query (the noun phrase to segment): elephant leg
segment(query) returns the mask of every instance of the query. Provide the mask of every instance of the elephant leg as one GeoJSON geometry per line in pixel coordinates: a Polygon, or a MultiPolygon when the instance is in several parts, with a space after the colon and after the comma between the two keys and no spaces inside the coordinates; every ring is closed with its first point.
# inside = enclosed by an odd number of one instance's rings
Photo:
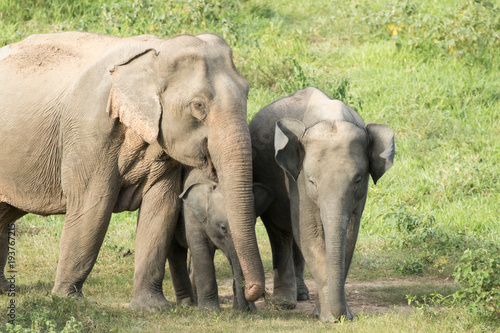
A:
{"type": "Polygon", "coordinates": [[[176,228],[180,209],[180,202],[179,196],[181,187],[180,166],[170,169],[169,173],[154,184],[143,197],[138,218],[135,248],[136,250],[134,279],[135,289],[134,296],[129,306],[135,308],[156,308],[160,309],[171,308],[172,304],[164,298],[162,284],[165,272],[165,266],[167,257],[176,228]]]}
{"type": "Polygon", "coordinates": [[[168,256],[168,260],[171,277],[175,292],[177,305],[192,305],[196,303],[187,266],[187,254],[188,250],[179,244],[174,237],[168,256]]]}
{"type": "Polygon", "coordinates": [[[191,251],[188,251],[188,267],[189,279],[190,279],[193,291],[195,302],[197,301],[197,292],[194,274],[194,270],[192,266],[192,255],[191,251]]]}
{"type": "MultiPolygon", "coordinates": [[[[320,235],[311,235],[317,233],[312,231],[310,235],[301,235],[297,242],[310,271],[316,284],[318,296],[313,314],[316,318],[319,318],[324,321],[328,321],[330,317],[330,307],[328,303],[328,291],[327,268],[327,264],[324,238],[320,235]]],[[[312,230],[305,226],[301,220],[300,226],[301,225],[300,229],[305,230],[312,230]]]]}
{"type": "Polygon", "coordinates": [[[240,310],[253,312],[256,311],[256,307],[254,303],[252,302],[248,302],[245,297],[244,294],[244,285],[242,285],[236,280],[238,279],[233,279],[233,310],[240,310]]]}
{"type": "Polygon", "coordinates": [[[197,298],[198,308],[204,310],[221,310],[218,294],[218,289],[215,270],[214,261],[215,248],[204,238],[198,245],[190,243],[190,248],[192,259],[193,269],[197,294],[197,298]]]}
{"type": "Polygon", "coordinates": [[[299,204],[292,201],[291,206],[294,240],[305,260],[316,284],[318,295],[313,312],[314,317],[319,318],[324,321],[330,321],[330,307],[328,301],[328,282],[326,249],[323,229],[320,218],[317,215],[312,205],[304,205],[299,211],[299,204]]]}
{"type": "Polygon", "coordinates": [[[82,296],[82,286],[94,265],[107,230],[111,216],[116,197],[110,195],[108,190],[104,189],[99,193],[95,190],[89,188],[83,195],[78,190],[66,192],[67,200],[67,210],[60,243],[60,252],[54,288],[52,292],[56,294],[82,296]]]}
{"type": "MultiPolygon", "coordinates": [[[[0,293],[5,292],[9,290],[11,284],[8,282],[4,272],[7,261],[9,250],[9,232],[14,232],[13,225],[14,222],[21,217],[26,214],[26,213],[11,206],[5,203],[0,203],[0,293]]],[[[15,233],[10,235],[15,237],[15,233]]]]}
{"type": "Polygon", "coordinates": [[[297,301],[297,289],[295,279],[292,244],[293,244],[293,236],[291,232],[278,227],[281,218],[282,220],[287,215],[280,214],[277,209],[272,208],[263,214],[261,218],[267,230],[270,241],[272,251],[274,278],[274,288],[272,302],[280,307],[284,309],[292,309],[296,307],[297,301]]]}
{"type": "Polygon", "coordinates": [[[304,278],[305,261],[303,256],[295,241],[293,244],[293,253],[294,263],[295,277],[297,288],[297,301],[304,301],[310,299],[309,290],[305,283],[304,278]]]}
{"type": "MultiPolygon", "coordinates": [[[[227,255],[232,268],[233,274],[233,310],[255,311],[256,309],[254,302],[248,302],[245,297],[245,286],[243,273],[238,259],[235,255],[227,255]]],[[[234,249],[226,252],[235,253],[234,249]]]]}

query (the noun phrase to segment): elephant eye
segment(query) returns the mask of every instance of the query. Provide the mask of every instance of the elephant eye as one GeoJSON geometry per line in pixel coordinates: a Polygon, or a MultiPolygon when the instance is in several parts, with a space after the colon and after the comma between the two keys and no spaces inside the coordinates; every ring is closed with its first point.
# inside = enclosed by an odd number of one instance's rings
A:
{"type": "Polygon", "coordinates": [[[316,186],[317,185],[315,180],[311,177],[308,177],[308,181],[313,185],[316,186]]]}
{"type": "Polygon", "coordinates": [[[362,180],[362,178],[359,174],[356,178],[355,176],[355,179],[354,183],[357,184],[362,180]]]}
{"type": "Polygon", "coordinates": [[[194,117],[199,120],[202,121],[206,118],[207,114],[206,112],[206,108],[204,103],[200,101],[195,101],[191,103],[191,112],[194,117]]]}
{"type": "Polygon", "coordinates": [[[220,225],[221,231],[222,229],[223,234],[227,234],[227,229],[224,225],[220,225]]]}

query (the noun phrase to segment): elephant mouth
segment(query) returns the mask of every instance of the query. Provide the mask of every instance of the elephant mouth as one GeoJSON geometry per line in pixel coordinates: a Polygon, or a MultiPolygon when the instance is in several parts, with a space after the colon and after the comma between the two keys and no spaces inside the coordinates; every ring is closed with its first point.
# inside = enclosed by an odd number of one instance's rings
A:
{"type": "Polygon", "coordinates": [[[208,139],[205,139],[203,145],[203,167],[206,171],[207,173],[207,177],[211,180],[218,183],[218,178],[217,171],[213,163],[208,147],[208,139]]]}

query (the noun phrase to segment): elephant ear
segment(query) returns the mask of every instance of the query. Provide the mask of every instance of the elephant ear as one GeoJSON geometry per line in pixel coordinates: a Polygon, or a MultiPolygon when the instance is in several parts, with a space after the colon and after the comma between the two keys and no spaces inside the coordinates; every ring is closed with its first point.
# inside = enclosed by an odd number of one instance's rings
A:
{"type": "Polygon", "coordinates": [[[253,187],[253,191],[255,200],[255,209],[256,217],[257,217],[264,213],[269,206],[273,200],[274,199],[272,195],[271,196],[271,191],[265,186],[262,184],[258,183],[254,183],[253,187]]]}
{"type": "Polygon", "coordinates": [[[179,196],[183,201],[184,207],[184,214],[186,217],[186,210],[188,210],[192,213],[195,220],[199,222],[205,222],[208,213],[209,195],[214,190],[214,185],[206,183],[196,183],[187,187],[179,196]]]}
{"type": "Polygon", "coordinates": [[[275,147],[275,158],[279,166],[284,170],[296,181],[302,168],[303,150],[300,140],[305,131],[305,126],[300,120],[285,118],[280,120],[276,123],[274,147],[275,147]]]}
{"type": "Polygon", "coordinates": [[[395,153],[394,132],[390,127],[382,124],[371,123],[364,126],[371,139],[369,156],[370,162],[369,171],[375,184],[382,175],[392,166],[395,153]]]}
{"type": "Polygon", "coordinates": [[[150,144],[156,140],[159,132],[159,123],[161,116],[162,110],[158,93],[158,87],[155,81],[157,74],[155,73],[154,66],[157,55],[155,49],[146,49],[139,53],[114,66],[110,71],[112,78],[112,85],[107,107],[107,113],[113,118],[119,118],[122,123],[136,133],[145,141],[150,144]]]}

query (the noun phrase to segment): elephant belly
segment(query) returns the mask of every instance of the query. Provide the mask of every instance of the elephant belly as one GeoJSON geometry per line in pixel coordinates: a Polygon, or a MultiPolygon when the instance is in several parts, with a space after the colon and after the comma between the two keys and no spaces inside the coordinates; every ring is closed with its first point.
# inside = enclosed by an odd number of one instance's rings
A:
{"type": "Polygon", "coordinates": [[[64,214],[66,209],[66,199],[61,190],[59,189],[48,189],[45,185],[41,186],[37,184],[30,185],[19,183],[14,186],[5,186],[3,182],[0,179],[0,202],[6,203],[23,211],[30,213],[41,215],[64,214]]]}
{"type": "Polygon", "coordinates": [[[16,145],[6,140],[0,140],[0,202],[4,202],[26,212],[42,215],[60,214],[65,212],[66,206],[66,199],[62,191],[59,154],[55,145],[47,149],[51,145],[36,135],[23,137],[19,134],[18,141],[25,143],[16,145]],[[42,144],[34,143],[38,139],[42,144]]]}

